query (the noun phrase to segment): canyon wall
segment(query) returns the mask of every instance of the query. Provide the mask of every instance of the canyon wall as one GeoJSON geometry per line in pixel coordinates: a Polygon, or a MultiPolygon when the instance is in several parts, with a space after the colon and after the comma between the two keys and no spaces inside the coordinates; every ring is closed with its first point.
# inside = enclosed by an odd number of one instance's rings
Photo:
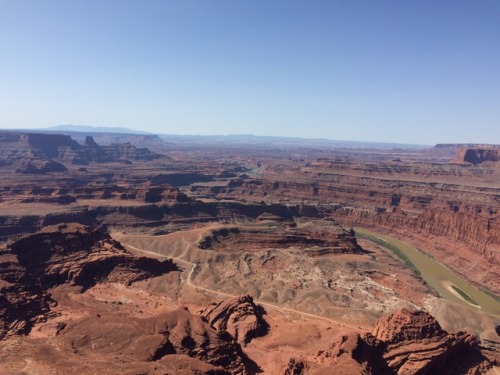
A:
{"type": "Polygon", "coordinates": [[[500,262],[500,203],[498,166],[493,162],[486,165],[411,164],[403,165],[397,162],[379,165],[375,168],[367,163],[334,162],[323,160],[316,162],[307,162],[285,165],[263,165],[259,174],[233,181],[223,188],[204,190],[200,187],[194,193],[211,194],[223,199],[239,197],[253,202],[281,202],[285,204],[303,203],[317,207],[321,216],[331,217],[344,225],[363,227],[393,235],[412,244],[431,255],[477,285],[488,289],[496,294],[500,294],[498,266],[500,262]]]}

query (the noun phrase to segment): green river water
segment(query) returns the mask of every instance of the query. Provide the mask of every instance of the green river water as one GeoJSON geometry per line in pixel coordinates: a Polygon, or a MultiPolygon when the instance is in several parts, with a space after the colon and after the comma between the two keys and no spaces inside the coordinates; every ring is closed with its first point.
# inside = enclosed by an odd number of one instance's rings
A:
{"type": "Polygon", "coordinates": [[[500,301],[472,285],[433,258],[412,246],[389,236],[384,235],[372,232],[359,228],[355,228],[357,237],[370,241],[391,251],[404,261],[407,267],[419,273],[422,279],[443,298],[462,304],[473,310],[481,310],[486,313],[500,316],[500,301]],[[455,290],[454,294],[450,289],[455,290]]]}

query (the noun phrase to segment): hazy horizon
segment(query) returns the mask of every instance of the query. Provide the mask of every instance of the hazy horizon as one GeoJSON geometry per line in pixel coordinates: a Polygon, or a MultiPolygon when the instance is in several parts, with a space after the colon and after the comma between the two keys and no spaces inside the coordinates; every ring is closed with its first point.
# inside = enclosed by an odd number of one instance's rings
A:
{"type": "Polygon", "coordinates": [[[248,133],[210,134],[193,134],[171,133],[157,133],[146,131],[141,131],[137,129],[117,126],[116,127],[104,126],[99,126],[67,124],[53,126],[33,128],[28,128],[6,129],[7,130],[49,131],[53,132],[62,131],[60,132],[102,133],[116,133],[144,135],[172,136],[177,137],[200,137],[213,138],[222,137],[235,138],[246,137],[286,139],[290,139],[310,141],[315,141],[355,143],[365,143],[402,145],[415,146],[433,146],[436,144],[421,144],[394,142],[372,141],[360,141],[349,139],[319,138],[282,135],[265,135],[248,133]],[[86,129],[79,130],[80,127],[86,129]]]}
{"type": "Polygon", "coordinates": [[[26,1],[0,0],[0,47],[5,53],[0,61],[1,101],[0,129],[41,128],[64,124],[86,124],[92,126],[126,127],[158,134],[201,135],[245,134],[350,141],[430,145],[440,143],[500,143],[500,44],[500,3],[493,1],[476,2],[458,1],[408,3],[404,2],[280,1],[238,1],[220,0],[212,2],[180,1],[145,2],[127,1],[26,1]]]}

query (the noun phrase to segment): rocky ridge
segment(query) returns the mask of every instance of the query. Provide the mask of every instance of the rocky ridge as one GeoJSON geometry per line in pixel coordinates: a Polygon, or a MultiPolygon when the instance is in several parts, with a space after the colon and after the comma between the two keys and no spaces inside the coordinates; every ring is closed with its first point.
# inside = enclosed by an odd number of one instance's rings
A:
{"type": "Polygon", "coordinates": [[[68,343],[74,349],[77,354],[90,358],[95,355],[110,355],[132,364],[141,364],[143,370],[149,367],[149,363],[153,364],[156,368],[165,370],[169,367],[175,373],[182,370],[206,374],[249,374],[253,364],[243,352],[240,346],[227,332],[215,330],[201,317],[184,308],[178,309],[160,314],[148,319],[138,319],[131,317],[121,317],[111,314],[82,319],[65,327],[60,334],[60,340],[68,343]]]}
{"type": "Polygon", "coordinates": [[[307,222],[301,222],[305,217],[293,219],[285,219],[279,216],[264,220],[261,215],[253,222],[245,227],[237,226],[230,226],[212,231],[199,242],[200,249],[206,249],[222,251],[257,251],[263,248],[287,248],[300,247],[310,256],[319,256],[335,254],[361,254],[363,251],[357,243],[354,231],[346,230],[335,221],[330,219],[317,220],[313,217],[308,218],[307,222]]]}
{"type": "Polygon", "coordinates": [[[319,351],[315,357],[304,359],[292,358],[287,367],[283,370],[283,374],[321,374],[330,372],[350,374],[447,374],[451,375],[466,374],[483,374],[492,366],[492,362],[482,355],[477,340],[467,332],[459,332],[450,334],[443,330],[432,316],[425,312],[419,311],[400,310],[395,312],[387,317],[379,320],[372,333],[362,333],[350,331],[337,335],[328,349],[319,351]]]}
{"type": "Polygon", "coordinates": [[[265,312],[262,306],[255,304],[252,297],[248,295],[231,298],[222,301],[218,303],[214,303],[203,311],[200,315],[214,328],[220,332],[228,332],[237,341],[244,346],[249,343],[254,338],[267,334],[269,327],[263,317],[265,312]]]}
{"type": "Polygon", "coordinates": [[[74,294],[82,294],[96,286],[116,283],[128,286],[136,282],[161,276],[179,269],[169,260],[159,261],[154,259],[135,256],[125,251],[119,243],[111,239],[105,230],[74,223],[47,226],[35,234],[23,237],[0,249],[0,338],[6,342],[19,335],[29,335],[34,327],[46,327],[54,332],[49,342],[36,344],[31,341],[17,341],[21,351],[27,349],[26,356],[33,356],[39,348],[50,354],[47,366],[54,366],[50,373],[74,373],[75,366],[89,373],[101,372],[105,368],[121,373],[127,368],[143,373],[153,374],[185,371],[202,374],[250,374],[258,371],[258,366],[247,357],[238,341],[244,343],[267,332],[263,308],[255,304],[250,296],[244,296],[220,303],[207,309],[204,315],[193,314],[186,308],[179,308],[147,318],[125,313],[115,309],[115,302],[102,305],[106,307],[93,314],[78,311],[79,305],[68,304],[74,294]],[[77,318],[66,320],[59,313],[58,303],[63,303],[63,311],[72,311],[77,318]],[[82,365],[81,358],[93,358],[89,365],[82,365]]]}
{"type": "Polygon", "coordinates": [[[170,260],[160,261],[149,258],[133,256],[126,251],[102,229],[88,227],[81,224],[61,224],[43,228],[40,232],[22,238],[0,249],[0,285],[2,292],[0,299],[0,337],[10,334],[27,334],[36,322],[46,320],[51,314],[51,306],[58,303],[51,297],[50,289],[59,285],[68,284],[84,290],[102,281],[114,282],[129,284],[139,280],[167,273],[175,269],[175,265],[170,260]]]}

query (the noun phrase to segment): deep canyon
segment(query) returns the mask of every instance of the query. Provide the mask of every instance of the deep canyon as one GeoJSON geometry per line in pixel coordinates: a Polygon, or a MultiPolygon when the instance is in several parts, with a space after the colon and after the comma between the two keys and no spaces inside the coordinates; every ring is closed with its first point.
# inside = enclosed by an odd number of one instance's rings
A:
{"type": "Polygon", "coordinates": [[[131,135],[59,134],[1,131],[0,136],[0,289],[0,374],[193,374],[329,374],[496,374],[500,367],[500,145],[439,145],[427,148],[321,147],[314,145],[209,143],[168,142],[152,136],[131,135]],[[426,269],[405,252],[405,245],[451,273],[434,275],[435,287],[426,280],[426,269]]]}

